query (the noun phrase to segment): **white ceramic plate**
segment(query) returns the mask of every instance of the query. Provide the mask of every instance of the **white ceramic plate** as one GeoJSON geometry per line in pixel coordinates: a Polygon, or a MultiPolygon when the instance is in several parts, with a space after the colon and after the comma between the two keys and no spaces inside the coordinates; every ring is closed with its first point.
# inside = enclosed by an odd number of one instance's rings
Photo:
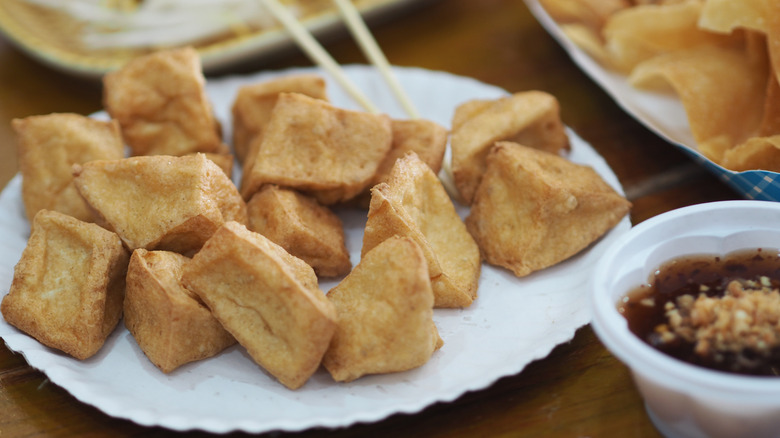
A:
{"type": "Polygon", "coordinates": [[[736,172],[727,169],[713,162],[699,152],[692,134],[684,107],[677,96],[670,94],[640,90],[630,85],[624,75],[605,69],[570,40],[566,36],[537,0],[525,0],[526,5],[540,23],[558,42],[582,71],[591,77],[597,85],[607,92],[618,105],[653,132],[680,149],[747,198],[761,200],[780,201],[780,173],[760,170],[736,172]]]}
{"type": "MultiPolygon", "coordinates": [[[[168,375],[161,373],[147,360],[121,322],[98,355],[80,362],[44,346],[0,320],[0,334],[10,349],[22,353],[30,365],[43,371],[51,381],[63,387],[81,401],[95,406],[109,415],[131,420],[144,425],[158,425],[177,430],[200,429],[213,432],[243,431],[262,432],[275,430],[296,431],[318,426],[335,427],[379,420],[396,413],[414,413],[436,402],[454,400],[466,392],[487,387],[501,377],[518,373],[533,360],[544,358],[558,344],[571,340],[576,330],[591,321],[587,303],[589,281],[594,265],[609,244],[631,227],[627,217],[617,227],[585,251],[564,263],[519,280],[507,271],[483,265],[478,298],[469,309],[435,309],[434,320],[445,343],[423,367],[407,372],[366,377],[348,384],[336,383],[321,369],[301,389],[289,391],[256,366],[241,347],[233,347],[217,357],[184,366],[168,375]]],[[[472,98],[490,99],[506,95],[504,90],[467,78],[418,69],[394,69],[423,116],[448,127],[455,106],[472,98]]],[[[17,174],[0,196],[0,293],[6,293],[12,280],[12,270],[24,247],[29,231],[20,197],[20,178],[17,174]]],[[[230,128],[229,109],[238,86],[293,72],[320,70],[292,70],[210,81],[207,87],[223,127],[230,128]]],[[[364,66],[348,66],[346,72],[375,103],[394,118],[404,115],[373,68],[364,66]]],[[[587,144],[570,131],[572,145],[571,160],[591,165],[615,188],[622,191],[616,178],[602,158],[587,144]]],[[[366,212],[342,212],[353,263],[358,262],[366,212]]],[[[336,106],[359,109],[329,78],[329,97],[336,106]]],[[[324,292],[334,285],[321,283],[324,292]]],[[[461,207],[458,212],[465,216],[467,210],[461,207]]]]}

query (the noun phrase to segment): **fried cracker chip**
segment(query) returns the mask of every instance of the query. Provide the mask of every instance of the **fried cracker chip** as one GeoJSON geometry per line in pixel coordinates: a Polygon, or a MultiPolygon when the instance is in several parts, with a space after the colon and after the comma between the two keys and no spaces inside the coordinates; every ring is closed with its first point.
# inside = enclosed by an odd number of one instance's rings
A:
{"type": "Polygon", "coordinates": [[[349,382],[367,374],[391,373],[409,370],[424,365],[435,351],[444,344],[433,321],[433,306],[434,298],[424,256],[418,245],[411,238],[391,237],[367,252],[352,272],[326,295],[338,312],[338,326],[323,360],[323,365],[336,381],[349,382]]]}
{"type": "Polygon", "coordinates": [[[256,142],[258,147],[262,140],[262,132],[269,119],[279,93],[284,92],[293,92],[298,93],[322,100],[327,100],[325,80],[319,75],[313,74],[295,74],[244,86],[239,89],[231,110],[233,118],[233,141],[234,151],[239,161],[243,163],[247,156],[254,155],[256,151],[250,153],[251,143],[256,142]]]}
{"type": "Polygon", "coordinates": [[[510,142],[498,142],[487,156],[487,169],[477,193],[466,223],[469,231],[479,244],[482,255],[487,262],[511,270],[516,276],[521,277],[553,265],[576,254],[617,224],[629,210],[631,204],[607,184],[592,168],[573,163],[562,157],[510,142]]]}
{"type": "Polygon", "coordinates": [[[164,373],[169,373],[184,364],[213,356],[235,343],[235,339],[225,330],[199,298],[180,284],[183,267],[190,260],[186,257],[173,252],[136,249],[131,256],[126,279],[126,292],[124,302],[124,323],[148,359],[164,373]]]}
{"type": "Polygon", "coordinates": [[[248,218],[248,228],[263,235],[284,248],[291,254],[301,259],[310,265],[319,276],[332,277],[348,274],[352,266],[345,244],[343,225],[339,217],[326,207],[319,204],[313,199],[296,191],[272,185],[266,185],[247,202],[248,218]]]}
{"type": "Polygon", "coordinates": [[[119,159],[123,157],[123,143],[118,123],[114,121],[100,121],[76,114],[66,113],[54,113],[48,115],[32,116],[21,119],[13,119],[12,126],[18,139],[19,166],[22,177],[22,196],[28,220],[31,222],[37,212],[42,209],[58,211],[84,221],[93,221],[92,213],[74,186],[71,170],[72,164],[101,159],[119,159]]]}
{"type": "Polygon", "coordinates": [[[769,74],[766,65],[756,65],[744,51],[708,46],[704,46],[689,50],[682,50],[659,55],[641,64],[634,70],[629,79],[633,85],[642,88],[657,89],[670,85],[680,98],[687,114],[692,133],[702,152],[715,162],[722,161],[722,151],[716,147],[707,148],[700,145],[715,139],[722,144],[733,145],[742,142],[757,132],[763,115],[764,95],[769,74]]]}
{"type": "Polygon", "coordinates": [[[700,28],[713,32],[726,33],[730,33],[734,30],[739,28],[756,30],[765,33],[767,32],[767,21],[766,19],[768,12],[766,5],[773,0],[742,0],[738,1],[728,0],[706,0],[702,6],[701,15],[697,23],[700,28]]]}
{"type": "Polygon", "coordinates": [[[724,154],[722,165],[727,168],[738,172],[743,171],[760,169],[775,172],[780,172],[780,135],[765,137],[753,137],[731,149],[727,150],[724,154]]]}
{"type": "Polygon", "coordinates": [[[134,157],[110,161],[93,161],[74,167],[74,182],[79,192],[98,214],[98,223],[117,233],[130,251],[138,248],[168,250],[187,254],[198,250],[217,228],[227,221],[235,220],[246,224],[246,206],[235,186],[218,166],[203,154],[178,157],[158,155],[134,157]]]}
{"type": "Polygon", "coordinates": [[[263,135],[262,143],[252,166],[245,170],[240,191],[246,200],[264,184],[275,184],[309,193],[321,203],[328,205],[352,199],[367,187],[391,147],[392,135],[390,120],[386,115],[377,115],[337,108],[326,102],[296,93],[281,93],[263,135]]]}
{"type": "Polygon", "coordinates": [[[553,19],[561,23],[580,23],[595,31],[600,32],[604,25],[611,16],[618,11],[632,6],[632,2],[628,0],[540,0],[539,3],[548,13],[553,19]]]}
{"type": "Polygon", "coordinates": [[[363,240],[362,252],[363,256],[383,241],[395,235],[409,237],[421,247],[426,259],[434,293],[436,307],[468,307],[476,297],[481,265],[479,249],[455,210],[451,200],[437,177],[430,168],[412,152],[396,161],[387,183],[381,183],[373,188],[363,240]]]}
{"type": "Polygon", "coordinates": [[[236,339],[259,365],[288,388],[295,389],[303,385],[318,368],[336,328],[336,310],[318,287],[317,278],[312,268],[260,234],[252,232],[237,222],[226,222],[184,268],[182,283],[198,295],[221,323],[236,339]]]}
{"type": "Polygon", "coordinates": [[[701,12],[703,2],[689,1],[671,4],[657,4],[640,5],[622,10],[612,15],[603,30],[606,48],[610,55],[612,64],[625,73],[629,73],[640,63],[661,54],[705,46],[740,47],[741,41],[726,35],[717,34],[700,29],[697,25],[701,12]]]}
{"type": "Polygon", "coordinates": [[[202,73],[198,52],[190,47],[162,50],[134,59],[118,70],[104,76],[104,104],[108,113],[121,124],[123,136],[134,155],[170,155],[179,156],[195,152],[228,152],[228,147],[222,143],[219,123],[213,115],[211,104],[205,91],[205,79],[202,73]]]}
{"type": "Polygon", "coordinates": [[[46,346],[60,350],[78,359],[86,359],[97,353],[120,320],[125,287],[125,277],[129,255],[116,235],[94,224],[80,221],[62,213],[41,209],[34,218],[31,235],[21,257],[14,270],[14,276],[9,292],[3,299],[0,309],[7,322],[33,337],[46,346]]]}
{"type": "Polygon", "coordinates": [[[526,91],[492,101],[475,101],[467,102],[457,107],[453,116],[451,141],[452,157],[452,168],[455,184],[466,203],[470,203],[484,171],[484,160],[490,148],[497,141],[515,141],[553,153],[559,153],[569,149],[569,140],[559,114],[559,105],[557,99],[550,94],[538,91],[526,91]]]}

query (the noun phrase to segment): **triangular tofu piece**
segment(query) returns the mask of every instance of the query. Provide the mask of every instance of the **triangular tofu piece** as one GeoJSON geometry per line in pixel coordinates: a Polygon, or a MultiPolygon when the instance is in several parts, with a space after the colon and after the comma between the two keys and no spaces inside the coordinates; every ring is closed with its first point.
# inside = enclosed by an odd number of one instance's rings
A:
{"type": "Polygon", "coordinates": [[[109,161],[93,161],[74,167],[74,182],[79,192],[99,216],[97,223],[117,233],[130,251],[138,248],[168,250],[185,254],[197,251],[218,227],[230,220],[246,223],[247,218],[246,205],[235,186],[221,169],[201,153],[182,157],[162,156],[141,156],[109,161]]]}
{"type": "Polygon", "coordinates": [[[248,352],[255,362],[290,389],[295,389],[303,385],[318,368],[336,327],[336,310],[318,287],[317,277],[311,267],[262,235],[251,231],[239,223],[227,222],[212,236],[184,269],[182,283],[198,295],[220,322],[248,352]]]}
{"type": "Polygon", "coordinates": [[[322,206],[312,198],[293,190],[281,188],[274,185],[266,185],[250,199],[247,205],[249,219],[248,228],[267,237],[310,265],[318,276],[327,277],[335,277],[348,274],[352,266],[345,242],[343,224],[340,218],[326,206],[322,206]]]}
{"type": "Polygon", "coordinates": [[[9,293],[3,299],[1,309],[5,320],[45,345],[62,351],[78,359],[88,359],[101,348],[121,317],[129,255],[116,235],[94,224],[83,222],[65,214],[41,209],[34,218],[31,235],[15,270],[9,293]]]}
{"type": "Polygon", "coordinates": [[[485,156],[496,141],[512,141],[549,152],[558,153],[569,149],[569,140],[559,114],[559,104],[556,98],[548,93],[537,91],[526,91],[495,100],[483,100],[467,101],[457,107],[453,116],[451,141],[453,177],[457,188],[465,202],[470,204],[485,168],[485,156]]]}
{"type": "Polygon", "coordinates": [[[276,184],[280,186],[299,190],[312,195],[321,203],[327,205],[348,201],[363,191],[368,185],[391,147],[392,139],[391,120],[385,115],[346,110],[338,108],[327,102],[296,93],[280,93],[266,127],[256,157],[245,165],[241,186],[241,193],[247,201],[263,184],[276,184]]]}
{"type": "Polygon", "coordinates": [[[103,121],[77,114],[67,113],[52,113],[52,114],[32,116],[12,121],[18,144],[19,169],[22,176],[22,197],[28,219],[31,223],[38,210],[45,209],[58,211],[84,221],[93,222],[93,214],[74,186],[71,166],[75,163],[80,163],[100,159],[121,159],[124,155],[124,147],[118,121],[103,121]]]}
{"type": "Polygon", "coordinates": [[[590,167],[577,164],[557,155],[509,142],[498,142],[487,157],[487,168],[476,194],[470,214],[466,220],[467,227],[479,244],[484,257],[488,263],[508,268],[520,277],[553,265],[576,254],[616,225],[629,211],[631,204],[611,187],[590,167]]]}
{"type": "Polygon", "coordinates": [[[433,352],[443,344],[433,320],[433,296],[425,259],[419,246],[410,238],[391,237],[368,252],[348,276],[328,293],[327,297],[334,305],[338,313],[338,328],[323,359],[323,365],[336,381],[349,382],[367,374],[391,373],[409,370],[423,365],[429,360],[433,352]]]}
{"type": "Polygon", "coordinates": [[[481,265],[478,246],[466,229],[445,189],[433,171],[412,152],[397,161],[389,176],[388,182],[379,184],[372,189],[372,195],[364,234],[362,250],[362,256],[383,241],[395,235],[410,237],[420,246],[426,259],[435,297],[435,307],[468,307],[476,296],[481,265]]]}
{"type": "Polygon", "coordinates": [[[214,356],[226,348],[236,343],[235,339],[225,330],[199,298],[180,283],[184,265],[189,262],[189,258],[173,252],[138,249],[133,252],[128,267],[124,305],[124,323],[148,359],[163,372],[168,373],[184,364],[214,356]]]}

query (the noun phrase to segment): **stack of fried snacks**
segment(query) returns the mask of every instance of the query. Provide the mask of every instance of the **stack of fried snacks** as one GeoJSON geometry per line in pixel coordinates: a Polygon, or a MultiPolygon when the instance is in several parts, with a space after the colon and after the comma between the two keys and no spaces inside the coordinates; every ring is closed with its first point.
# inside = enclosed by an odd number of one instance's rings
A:
{"type": "Polygon", "coordinates": [[[540,0],[541,4],[558,23],[569,38],[606,67],[626,75],[631,84],[640,89],[677,93],[685,109],[691,131],[699,151],[713,162],[733,171],[759,169],[780,172],[780,105],[777,100],[780,72],[780,2],[766,0],[670,0],[651,2],[623,0],[540,0]]]}

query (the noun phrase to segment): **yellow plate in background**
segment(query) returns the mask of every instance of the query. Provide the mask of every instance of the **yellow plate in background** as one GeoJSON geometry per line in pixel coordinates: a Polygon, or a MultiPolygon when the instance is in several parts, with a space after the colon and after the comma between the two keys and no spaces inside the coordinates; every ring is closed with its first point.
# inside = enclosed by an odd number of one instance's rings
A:
{"type": "MultiPolygon", "coordinates": [[[[135,49],[87,49],[80,39],[86,24],[63,12],[56,11],[21,0],[0,0],[0,32],[22,50],[43,63],[59,70],[84,77],[97,78],[119,67],[133,57],[152,51],[154,47],[135,49]]],[[[258,59],[264,56],[292,46],[293,42],[282,27],[278,27],[224,36],[204,43],[193,44],[201,54],[203,69],[206,74],[251,58],[258,59]]],[[[341,16],[329,0],[303,0],[312,10],[303,14],[301,21],[304,26],[316,35],[342,26],[341,16]]],[[[369,18],[392,12],[402,6],[420,2],[422,0],[354,0],[356,6],[364,17],[369,18]]]]}

